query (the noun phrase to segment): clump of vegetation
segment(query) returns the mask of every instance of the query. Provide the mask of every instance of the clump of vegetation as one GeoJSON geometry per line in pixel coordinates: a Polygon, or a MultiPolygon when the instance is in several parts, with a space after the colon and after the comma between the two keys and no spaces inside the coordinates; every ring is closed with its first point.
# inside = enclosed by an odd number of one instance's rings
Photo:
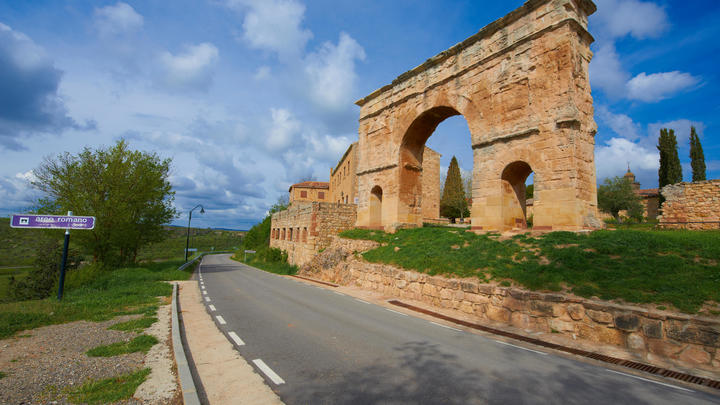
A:
{"type": "Polygon", "coordinates": [[[69,397],[72,402],[77,403],[97,404],[112,403],[131,398],[137,389],[145,380],[152,370],[149,367],[138,371],[97,381],[92,381],[85,384],[76,391],[70,393],[69,397]]]}
{"type": "Polygon", "coordinates": [[[151,347],[158,343],[158,339],[153,336],[147,335],[140,335],[129,341],[125,342],[118,342],[107,345],[98,346],[87,351],[86,354],[91,357],[108,357],[137,352],[147,353],[151,347]]]}
{"type": "Polygon", "coordinates": [[[269,247],[271,230],[271,217],[273,213],[281,211],[287,208],[288,204],[287,200],[281,198],[269,211],[269,213],[261,223],[257,224],[250,229],[245,236],[240,247],[232,257],[233,259],[247,264],[276,274],[291,275],[297,273],[297,266],[291,265],[287,262],[287,254],[279,249],[269,247]],[[256,252],[246,254],[244,250],[252,250],[256,252]]]}
{"type": "MultiPolygon", "coordinates": [[[[55,239],[49,238],[41,238],[37,247],[35,266],[24,278],[20,279],[10,278],[8,291],[11,299],[17,301],[36,299],[40,299],[48,297],[56,290],[59,276],[59,267],[62,255],[62,248],[55,239]]],[[[76,250],[70,250],[68,256],[66,268],[69,272],[78,267],[82,258],[76,250]]]]}
{"type": "Polygon", "coordinates": [[[605,299],[619,299],[634,303],[670,303],[684,312],[695,312],[707,301],[720,302],[720,274],[717,270],[720,259],[720,232],[712,231],[701,232],[623,229],[580,234],[569,232],[555,232],[536,237],[518,235],[503,241],[493,235],[479,234],[460,229],[434,227],[398,230],[394,235],[378,231],[356,229],[340,233],[343,237],[378,241],[381,246],[364,253],[363,258],[371,262],[385,263],[430,274],[444,274],[461,277],[476,277],[482,281],[494,280],[498,282],[509,280],[532,290],[569,291],[581,296],[605,299]]]}
{"type": "Polygon", "coordinates": [[[637,222],[641,222],[643,218],[643,209],[640,197],[634,193],[630,181],[626,178],[617,176],[605,179],[603,184],[598,187],[598,207],[603,211],[612,215],[616,223],[623,223],[622,218],[619,214],[620,211],[626,210],[630,218],[637,222]]]}
{"type": "Polygon", "coordinates": [[[172,280],[187,280],[191,273],[176,270],[183,262],[179,260],[159,263],[155,262],[134,267],[118,269],[109,273],[98,266],[87,266],[68,272],[66,280],[66,293],[62,301],[58,301],[54,298],[22,301],[0,304],[0,338],[5,338],[19,331],[47,325],[64,323],[79,320],[100,321],[107,320],[119,315],[138,314],[153,316],[157,310],[159,296],[170,296],[173,287],[165,281],[172,280]]]}
{"type": "Polygon", "coordinates": [[[155,323],[158,319],[154,317],[145,317],[137,319],[131,320],[113,325],[107,328],[113,330],[126,331],[139,332],[144,330],[148,328],[155,323]]]}

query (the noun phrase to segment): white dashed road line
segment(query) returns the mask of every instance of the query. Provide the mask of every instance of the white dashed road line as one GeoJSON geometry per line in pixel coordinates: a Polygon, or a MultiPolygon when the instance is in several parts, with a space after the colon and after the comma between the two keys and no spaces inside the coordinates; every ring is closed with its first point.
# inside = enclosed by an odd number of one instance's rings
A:
{"type": "Polygon", "coordinates": [[[462,330],[445,325],[431,321],[429,322],[431,323],[438,326],[449,329],[460,332],[462,332],[462,330]]]}
{"type": "Polygon", "coordinates": [[[345,296],[345,294],[335,291],[333,291],[334,293],[341,296],[345,296]]]}
{"type": "Polygon", "coordinates": [[[384,308],[388,311],[404,316],[408,316],[408,315],[391,309],[387,308],[384,308]]]}
{"type": "Polygon", "coordinates": [[[207,295],[207,291],[203,290],[202,293],[205,295],[207,295]]]}
{"type": "Polygon", "coordinates": [[[260,359],[256,359],[252,361],[261,371],[277,385],[283,384],[286,382],[278,375],[268,366],[260,359]]]}
{"type": "Polygon", "coordinates": [[[205,297],[206,302],[210,302],[212,300],[208,297],[205,297]]]}
{"type": "Polygon", "coordinates": [[[497,343],[504,345],[509,346],[528,351],[543,355],[548,355],[548,353],[546,353],[539,351],[523,347],[512,344],[509,343],[496,340],[493,340],[497,343]]]}
{"type": "Polygon", "coordinates": [[[245,344],[243,340],[234,332],[232,332],[232,331],[228,333],[232,340],[239,346],[244,346],[245,344]]]}
{"type": "Polygon", "coordinates": [[[219,324],[224,325],[226,324],[226,322],[222,316],[218,315],[219,316],[216,316],[217,321],[218,319],[219,324]]]}
{"type": "Polygon", "coordinates": [[[214,305],[208,305],[209,309],[212,311],[216,311],[216,309],[214,305]]]}
{"type": "Polygon", "coordinates": [[[356,298],[355,300],[360,302],[366,304],[370,305],[370,303],[363,300],[359,299],[356,298]]]}
{"type": "Polygon", "coordinates": [[[664,383],[629,374],[624,373],[608,369],[605,370],[607,371],[616,374],[622,375],[624,376],[633,378],[652,383],[672,388],[684,391],[691,392],[695,392],[692,390],[688,389],[669,384],[664,383]]]}

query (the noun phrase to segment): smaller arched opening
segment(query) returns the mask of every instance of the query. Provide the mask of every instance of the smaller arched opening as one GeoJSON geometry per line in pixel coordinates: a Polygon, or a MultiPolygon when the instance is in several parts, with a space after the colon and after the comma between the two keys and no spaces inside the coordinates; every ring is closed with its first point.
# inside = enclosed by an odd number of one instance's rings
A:
{"type": "Polygon", "coordinates": [[[528,163],[521,161],[516,161],[506,166],[502,173],[502,193],[503,225],[508,229],[518,228],[523,229],[527,228],[526,181],[533,171],[528,163]]]}
{"type": "Polygon", "coordinates": [[[372,188],[370,196],[370,217],[369,226],[375,228],[382,227],[382,207],[383,191],[380,186],[376,186],[372,188]]]}

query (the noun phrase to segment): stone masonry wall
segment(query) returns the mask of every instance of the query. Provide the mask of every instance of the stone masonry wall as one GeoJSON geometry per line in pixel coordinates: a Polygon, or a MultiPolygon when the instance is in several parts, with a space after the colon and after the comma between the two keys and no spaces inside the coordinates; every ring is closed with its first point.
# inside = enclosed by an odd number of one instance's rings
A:
{"type": "Polygon", "coordinates": [[[665,367],[673,367],[689,371],[704,370],[715,376],[720,376],[720,321],[714,319],[657,311],[554,293],[540,293],[509,287],[502,287],[480,283],[474,279],[452,279],[399,269],[389,265],[368,263],[353,253],[365,251],[377,246],[375,242],[350,240],[337,237],[325,251],[301,269],[299,274],[331,282],[377,291],[389,296],[415,300],[437,307],[460,311],[478,320],[499,322],[529,331],[549,332],[563,334],[573,339],[582,339],[594,343],[614,345],[631,353],[638,360],[665,367]]]}
{"type": "Polygon", "coordinates": [[[350,229],[354,226],[356,219],[356,206],[352,204],[345,204],[310,202],[296,202],[286,210],[273,214],[271,221],[271,230],[270,247],[281,249],[287,253],[289,264],[302,265],[311,260],[319,250],[329,245],[335,235],[344,230],[350,229]]]}
{"type": "Polygon", "coordinates": [[[675,229],[692,229],[697,230],[720,229],[720,179],[689,183],[684,182],[666,186],[662,188],[661,193],[666,199],[662,206],[662,215],[658,216],[659,224],[662,228],[675,229]]]}

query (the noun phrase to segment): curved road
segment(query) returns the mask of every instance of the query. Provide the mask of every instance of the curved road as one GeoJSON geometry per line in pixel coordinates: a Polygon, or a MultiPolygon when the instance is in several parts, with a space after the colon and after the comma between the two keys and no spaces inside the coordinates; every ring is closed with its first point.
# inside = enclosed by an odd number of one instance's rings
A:
{"type": "Polygon", "coordinates": [[[200,283],[209,312],[242,356],[252,364],[286,404],[551,404],[719,404],[719,397],[667,380],[631,375],[620,369],[616,371],[598,364],[580,361],[530,346],[520,347],[479,334],[450,328],[359,300],[330,289],[320,288],[285,277],[276,276],[230,260],[228,255],[205,256],[199,270],[200,283]]]}

